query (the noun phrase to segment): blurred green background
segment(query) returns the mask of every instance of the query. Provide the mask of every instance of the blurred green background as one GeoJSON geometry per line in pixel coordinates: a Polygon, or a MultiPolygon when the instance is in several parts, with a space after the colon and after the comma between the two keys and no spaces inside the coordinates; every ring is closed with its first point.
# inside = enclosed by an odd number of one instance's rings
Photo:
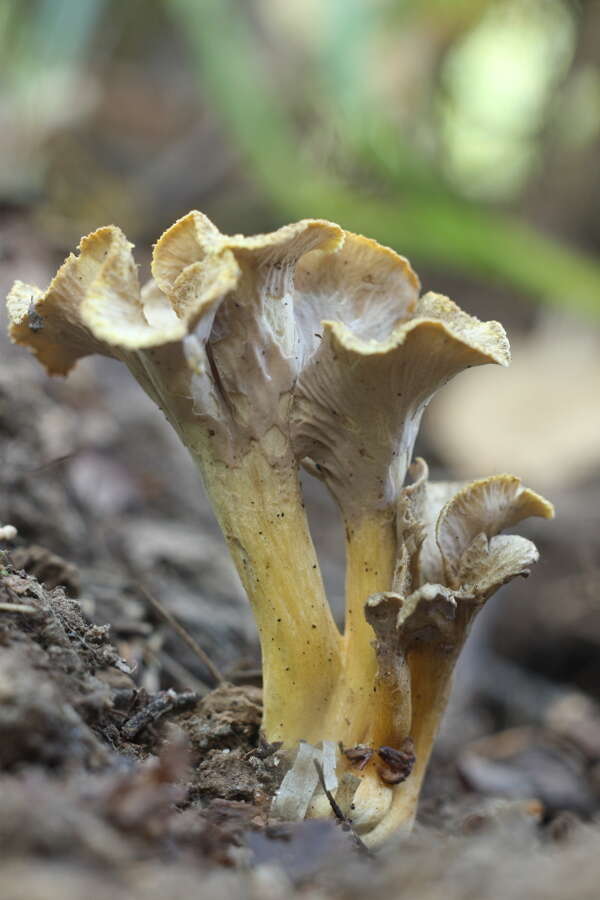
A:
{"type": "Polygon", "coordinates": [[[600,3],[561,0],[127,0],[0,0],[0,200],[5,206],[31,209],[37,226],[60,251],[75,244],[81,234],[109,221],[121,225],[135,243],[149,243],[174,219],[194,206],[205,210],[225,231],[263,230],[302,216],[323,216],[370,235],[408,255],[428,286],[439,287],[445,272],[516,293],[521,300],[547,301],[589,316],[600,312],[600,3]]]}

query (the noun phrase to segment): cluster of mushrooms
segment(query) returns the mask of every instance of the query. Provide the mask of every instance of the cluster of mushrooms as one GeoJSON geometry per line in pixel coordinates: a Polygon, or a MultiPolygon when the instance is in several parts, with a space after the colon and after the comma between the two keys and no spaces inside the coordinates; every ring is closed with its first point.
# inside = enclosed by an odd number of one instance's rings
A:
{"type": "Polygon", "coordinates": [[[433,292],[420,296],[419,280],[406,260],[389,249],[323,220],[304,220],[258,237],[225,236],[200,212],[191,212],[166,231],[154,247],[151,281],[140,288],[131,245],[117,227],[103,227],[83,239],[45,291],[17,281],[8,298],[12,340],[28,346],[52,375],[66,375],[79,358],[95,352],[121,360],[165,414],[196,462],[258,623],[263,661],[265,739],[281,743],[290,765],[272,809],[285,818],[331,815],[329,792],[365,843],[375,846],[397,830],[411,828],[425,770],[448,696],[453,668],[477,611],[491,594],[513,577],[526,574],[539,555],[530,540],[500,533],[528,516],[552,517],[552,506],[510,474],[491,476],[469,484],[429,482],[426,463],[411,458],[422,413],[437,389],[462,370],[487,363],[509,364],[509,345],[502,325],[470,317],[450,300],[433,292]],[[299,478],[301,466],[326,483],[339,508],[345,526],[347,567],[345,620],[341,632],[331,614],[307,520],[299,478]]]}

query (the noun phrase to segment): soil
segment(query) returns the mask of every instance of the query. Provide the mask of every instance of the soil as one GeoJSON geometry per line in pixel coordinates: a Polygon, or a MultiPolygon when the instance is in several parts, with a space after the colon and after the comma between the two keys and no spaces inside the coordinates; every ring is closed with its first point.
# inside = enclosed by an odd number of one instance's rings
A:
{"type": "MultiPolygon", "coordinates": [[[[350,833],[333,820],[288,825],[269,821],[269,804],[284,769],[276,749],[262,739],[259,654],[252,620],[192,465],[150,402],[115,364],[97,359],[83,361],[66,381],[47,379],[32,358],[0,337],[1,524],[11,523],[19,532],[0,557],[0,897],[4,900],[71,898],[285,898],[296,895],[322,900],[353,897],[448,898],[597,897],[600,841],[600,717],[598,563],[593,536],[599,525],[598,484],[589,484],[563,498],[563,522],[530,530],[545,560],[528,581],[507,589],[482,617],[459,672],[454,699],[430,769],[414,834],[369,856],[360,851],[350,833]],[[158,611],[153,599],[178,620],[224,675],[222,683],[158,611]]],[[[23,243],[23,223],[5,216],[3,241],[14,250],[0,260],[0,289],[26,265],[47,273],[53,265],[40,249],[23,243]]],[[[325,502],[315,500],[310,489],[311,513],[321,533],[326,576],[332,595],[341,594],[342,565],[332,546],[339,527],[325,502]]]]}

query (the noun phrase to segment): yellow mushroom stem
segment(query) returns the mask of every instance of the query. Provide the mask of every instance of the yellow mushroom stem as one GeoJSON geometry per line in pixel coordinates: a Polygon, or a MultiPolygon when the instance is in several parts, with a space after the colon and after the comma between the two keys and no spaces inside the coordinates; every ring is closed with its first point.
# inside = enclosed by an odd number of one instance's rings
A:
{"type": "Polygon", "coordinates": [[[394,834],[409,833],[413,826],[417,811],[419,797],[436,736],[443,717],[451,690],[453,671],[464,642],[465,634],[462,641],[450,649],[445,649],[435,645],[423,644],[412,649],[407,655],[410,674],[412,709],[410,736],[414,745],[415,762],[409,777],[391,789],[391,800],[385,816],[380,819],[364,838],[369,846],[376,846],[394,834]]]}
{"type": "MultiPolygon", "coordinates": [[[[441,615],[436,626],[433,608],[422,614],[420,627],[416,621],[411,627],[408,602],[395,593],[371,597],[364,611],[377,636],[378,672],[376,682],[380,695],[376,718],[387,725],[387,730],[380,730],[377,739],[393,748],[400,749],[406,739],[410,739],[411,765],[395,784],[388,785],[386,812],[378,818],[373,817],[364,841],[371,845],[377,845],[394,833],[408,833],[412,828],[416,814],[419,795],[436,736],[449,698],[454,668],[478,608],[477,602],[459,601],[454,607],[454,616],[445,621],[441,615]]],[[[368,783],[362,782],[355,795],[355,802],[364,807],[375,805],[374,799],[385,795],[373,772],[368,783]]],[[[382,768],[374,766],[381,782],[382,768]]],[[[447,615],[452,607],[448,603],[447,615]]],[[[418,613],[420,607],[412,607],[418,613]]]]}
{"type": "Polygon", "coordinates": [[[361,780],[353,799],[353,827],[360,832],[367,843],[371,844],[370,833],[379,827],[380,822],[387,819],[391,811],[396,793],[401,786],[388,781],[384,773],[385,766],[380,754],[381,748],[399,750],[411,735],[412,706],[411,685],[411,673],[405,656],[384,651],[377,656],[375,676],[369,686],[367,710],[368,720],[364,738],[359,742],[372,750],[373,755],[363,770],[357,773],[361,780]]]}
{"type": "Polygon", "coordinates": [[[374,637],[373,632],[364,615],[365,599],[374,593],[387,590],[392,581],[396,557],[395,513],[387,508],[351,518],[346,523],[346,602],[343,644],[343,677],[336,696],[337,709],[332,710],[331,717],[337,724],[338,731],[337,738],[347,746],[360,743],[369,743],[373,721],[374,687],[377,671],[377,661],[373,645],[374,637]]]}
{"type": "MultiPolygon", "coordinates": [[[[184,385],[179,384],[182,367],[171,363],[171,356],[148,351],[124,359],[147,393],[158,403],[188,449],[198,469],[242,583],[252,607],[260,638],[264,695],[263,729],[267,740],[293,746],[300,740],[318,743],[322,739],[332,701],[340,681],[342,640],[328,603],[302,497],[298,465],[288,448],[275,439],[249,442],[244,453],[228,462],[217,432],[194,414],[184,385]]],[[[172,350],[177,362],[181,351],[172,350]]]]}
{"type": "Polygon", "coordinates": [[[263,729],[268,741],[282,741],[289,746],[301,740],[317,742],[323,738],[322,728],[340,672],[341,637],[330,611],[300,492],[297,466],[289,460],[275,466],[267,460],[259,445],[254,444],[234,467],[213,459],[199,460],[204,482],[257,621],[263,660],[264,708],[263,729]]]}
{"type": "Polygon", "coordinates": [[[408,654],[408,664],[411,675],[412,713],[411,734],[415,747],[416,762],[411,777],[420,784],[429,760],[435,738],[439,729],[451,690],[453,672],[459,655],[466,638],[466,633],[462,640],[454,646],[446,648],[439,645],[422,644],[410,650],[408,654]]]}

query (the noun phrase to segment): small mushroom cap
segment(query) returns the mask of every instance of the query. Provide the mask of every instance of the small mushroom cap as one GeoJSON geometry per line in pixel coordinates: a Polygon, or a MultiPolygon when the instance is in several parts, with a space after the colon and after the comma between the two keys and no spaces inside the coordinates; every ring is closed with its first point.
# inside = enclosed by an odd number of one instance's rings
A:
{"type": "Polygon", "coordinates": [[[457,608],[457,602],[452,590],[442,585],[426,584],[405,598],[395,592],[385,592],[372,595],[365,606],[365,617],[373,629],[379,642],[377,654],[388,653],[396,654],[405,653],[417,641],[431,641],[452,640],[454,633],[454,624],[457,608]]]}
{"type": "Polygon", "coordinates": [[[527,575],[531,566],[538,558],[538,551],[531,541],[516,535],[504,535],[499,532],[530,516],[553,518],[553,506],[541,496],[523,486],[517,477],[509,475],[492,476],[467,484],[427,482],[427,466],[420,458],[412,466],[415,481],[401,491],[397,515],[399,555],[393,591],[372,596],[365,607],[365,615],[375,632],[382,647],[395,645],[402,653],[415,640],[436,640],[442,643],[456,643],[464,637],[464,631],[476,607],[512,578],[527,575]],[[465,605],[471,610],[464,615],[458,615],[465,605]]]}
{"type": "Polygon", "coordinates": [[[477,536],[483,533],[488,540],[528,517],[554,518],[554,507],[545,498],[523,485],[518,477],[506,474],[491,476],[470,483],[456,482],[429,482],[426,464],[418,458],[410,469],[416,481],[401,490],[398,505],[398,541],[401,548],[417,531],[419,536],[414,583],[455,583],[460,574],[463,557],[477,536]]]}
{"type": "Polygon", "coordinates": [[[481,532],[472,542],[461,558],[461,564],[455,580],[459,582],[463,591],[471,592],[481,603],[490,596],[504,584],[518,576],[527,577],[531,567],[539,558],[538,550],[530,540],[516,535],[498,535],[488,538],[481,532]]]}
{"type": "MultiPolygon", "coordinates": [[[[496,475],[476,481],[462,488],[445,505],[441,511],[436,523],[436,542],[442,557],[447,583],[456,583],[463,575],[464,558],[481,534],[490,542],[502,531],[531,516],[550,518],[554,516],[554,507],[537,493],[523,486],[520,479],[511,475],[496,475]]],[[[503,556],[507,559],[505,546],[503,556]]],[[[522,555],[518,553],[514,562],[522,555]]]]}

